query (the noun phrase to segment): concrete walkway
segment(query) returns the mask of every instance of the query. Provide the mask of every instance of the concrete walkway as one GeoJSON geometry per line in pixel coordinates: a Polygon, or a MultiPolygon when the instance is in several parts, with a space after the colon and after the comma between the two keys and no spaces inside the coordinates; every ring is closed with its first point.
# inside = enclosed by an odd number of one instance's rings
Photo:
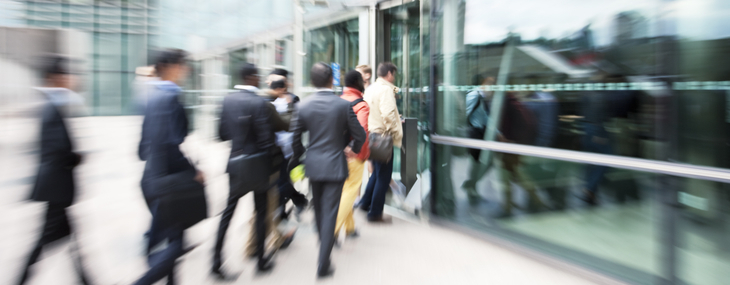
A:
{"type": "MultiPolygon", "coordinates": [[[[243,259],[243,248],[248,232],[248,219],[253,212],[252,197],[246,196],[240,203],[229,230],[225,253],[227,271],[243,273],[234,284],[521,284],[592,284],[586,280],[481,240],[439,227],[397,219],[390,225],[367,225],[361,212],[356,215],[360,238],[344,241],[341,248],[333,250],[333,262],[336,269],[334,278],[318,281],[315,277],[318,244],[310,211],[304,214],[295,239],[291,246],[277,255],[275,268],[270,274],[256,275],[255,262],[243,259]]],[[[143,234],[148,227],[150,216],[144,202],[139,185],[143,164],[136,156],[141,121],[140,117],[90,117],[73,119],[71,124],[78,149],[86,153],[84,164],[78,168],[79,194],[76,204],[70,208],[70,214],[76,233],[74,244],[78,244],[86,271],[95,284],[130,284],[146,270],[143,234]]],[[[0,284],[12,284],[17,278],[18,273],[39,233],[44,208],[43,204],[23,201],[30,190],[37,157],[32,150],[34,120],[17,120],[0,125],[3,135],[2,166],[3,175],[0,180],[0,228],[0,284]]],[[[177,271],[179,284],[217,284],[209,275],[214,237],[227,194],[227,177],[224,173],[228,144],[207,141],[192,135],[183,148],[207,175],[209,209],[211,217],[185,232],[187,242],[200,245],[181,259],[177,271]]],[[[76,284],[70,242],[62,241],[43,253],[43,260],[34,267],[36,273],[29,284],[76,284]]]]}

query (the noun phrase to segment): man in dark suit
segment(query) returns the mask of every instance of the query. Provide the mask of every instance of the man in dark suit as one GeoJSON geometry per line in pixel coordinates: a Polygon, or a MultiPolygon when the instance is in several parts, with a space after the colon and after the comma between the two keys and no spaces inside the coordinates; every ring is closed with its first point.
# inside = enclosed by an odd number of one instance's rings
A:
{"type": "MultiPolygon", "coordinates": [[[[242,155],[249,155],[262,153],[270,153],[271,164],[278,166],[274,160],[278,159],[279,163],[283,163],[283,156],[280,149],[275,144],[275,125],[285,124],[279,120],[274,120],[275,110],[267,100],[257,94],[261,92],[256,87],[260,79],[257,68],[252,64],[245,64],[240,73],[245,84],[234,86],[241,91],[227,95],[223,102],[219,130],[219,136],[222,141],[232,140],[230,158],[242,155]]],[[[273,266],[271,258],[266,256],[264,244],[268,230],[275,231],[271,215],[272,210],[268,192],[276,190],[272,187],[263,191],[254,191],[255,217],[255,238],[256,244],[254,255],[258,257],[258,264],[257,269],[262,272],[270,270],[273,266]]],[[[221,252],[223,247],[225,236],[239,199],[246,194],[238,189],[242,174],[231,170],[230,163],[228,168],[230,188],[228,204],[221,217],[214,253],[212,272],[218,279],[231,281],[235,277],[226,274],[221,270],[222,262],[221,252]]],[[[280,168],[272,168],[269,179],[271,187],[275,185],[279,172],[274,170],[280,168]]],[[[278,198],[272,199],[274,208],[278,203],[278,198]]]]}
{"type": "Polygon", "coordinates": [[[141,184],[142,190],[153,217],[152,225],[149,232],[148,247],[148,262],[150,267],[147,273],[134,284],[152,284],[166,276],[168,285],[174,284],[174,268],[176,259],[184,253],[183,246],[183,228],[156,222],[162,217],[160,194],[164,189],[157,187],[155,182],[163,176],[182,172],[189,172],[191,176],[195,176],[194,180],[200,183],[204,183],[204,175],[193,166],[180,150],[180,146],[188,133],[188,119],[179,98],[182,90],[178,85],[186,78],[187,68],[185,64],[186,53],[181,50],[167,50],[160,54],[156,63],[156,69],[161,78],[154,86],[147,104],[142,129],[142,133],[138,153],[140,159],[146,161],[141,184]]]}
{"type": "MultiPolygon", "coordinates": [[[[30,199],[36,201],[48,202],[42,233],[22,273],[19,284],[24,284],[27,280],[29,273],[29,268],[37,261],[44,246],[59,239],[70,236],[71,229],[65,209],[73,203],[75,192],[74,169],[81,161],[81,156],[73,151],[73,145],[64,120],[66,113],[65,113],[74,78],[68,71],[68,60],[62,57],[54,56],[46,59],[45,76],[44,76],[46,88],[38,88],[48,99],[42,110],[42,119],[40,143],[40,164],[34,187],[30,199]]],[[[76,265],[82,284],[89,284],[83,272],[80,259],[76,259],[76,265]]]]}
{"type": "Polygon", "coordinates": [[[332,90],[333,82],[333,75],[332,70],[327,64],[320,62],[312,67],[310,75],[312,84],[319,90],[300,103],[293,117],[292,122],[293,141],[292,145],[294,154],[289,164],[289,171],[298,163],[305,150],[301,142],[302,132],[309,131],[309,142],[305,162],[305,171],[311,182],[316,223],[319,232],[320,246],[318,276],[323,277],[331,276],[335,270],[331,267],[330,258],[331,251],[334,244],[334,231],[344,182],[348,176],[347,162],[344,150],[350,142],[350,136],[353,142],[350,148],[355,152],[359,152],[366,139],[366,135],[355,114],[349,102],[334,94],[332,90]]]}

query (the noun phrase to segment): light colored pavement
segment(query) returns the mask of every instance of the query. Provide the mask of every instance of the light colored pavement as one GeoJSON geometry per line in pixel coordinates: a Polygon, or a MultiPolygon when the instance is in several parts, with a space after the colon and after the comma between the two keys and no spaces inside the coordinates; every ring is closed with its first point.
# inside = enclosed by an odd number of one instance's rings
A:
{"type": "MultiPolygon", "coordinates": [[[[315,277],[318,244],[310,211],[304,214],[293,245],[278,254],[273,273],[257,276],[253,262],[243,258],[243,248],[248,232],[248,219],[252,214],[252,199],[249,195],[242,200],[233,219],[224,250],[226,270],[243,273],[234,284],[521,284],[593,284],[587,280],[478,239],[446,229],[397,219],[390,225],[372,225],[365,222],[361,212],[356,217],[361,237],[343,242],[342,247],[333,251],[333,262],[336,269],[334,278],[318,281],[315,277]]],[[[138,117],[89,117],[70,120],[79,151],[86,152],[84,163],[77,170],[79,193],[76,204],[69,209],[76,235],[74,241],[78,244],[85,267],[94,284],[129,284],[146,271],[143,234],[149,223],[150,216],[144,202],[139,185],[143,164],[135,155],[142,120],[138,117]]],[[[44,204],[23,201],[29,192],[36,165],[32,146],[36,129],[34,120],[15,120],[0,124],[2,149],[0,192],[0,284],[8,284],[17,279],[17,275],[39,233],[44,204]]],[[[208,142],[194,135],[185,144],[184,149],[206,174],[210,217],[186,232],[187,243],[201,245],[179,260],[178,273],[179,284],[217,284],[209,275],[214,237],[227,194],[227,177],[224,173],[228,147],[226,143],[208,142]]],[[[70,242],[62,241],[43,253],[42,260],[34,268],[36,273],[29,284],[76,284],[70,242]]]]}

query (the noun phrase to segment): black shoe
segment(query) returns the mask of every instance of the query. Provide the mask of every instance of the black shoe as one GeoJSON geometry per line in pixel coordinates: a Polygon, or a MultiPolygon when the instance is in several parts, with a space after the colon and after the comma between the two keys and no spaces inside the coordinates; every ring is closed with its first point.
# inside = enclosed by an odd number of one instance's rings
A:
{"type": "Polygon", "coordinates": [[[388,217],[381,216],[374,218],[367,217],[368,222],[375,223],[389,224],[392,223],[392,218],[388,217]]]}
{"type": "Polygon", "coordinates": [[[232,282],[237,280],[240,274],[241,273],[235,274],[226,274],[221,271],[220,268],[216,268],[212,269],[211,274],[219,281],[221,281],[232,282]]]}
{"type": "Polygon", "coordinates": [[[289,237],[285,239],[285,240],[281,245],[279,248],[281,249],[285,249],[289,247],[289,246],[293,241],[293,240],[295,233],[292,233],[289,237]]]}
{"type": "Polygon", "coordinates": [[[355,238],[359,237],[359,232],[356,230],[355,229],[352,233],[348,233],[346,234],[346,238],[355,238]]]}
{"type": "Polygon", "coordinates": [[[269,272],[273,269],[274,265],[274,263],[271,257],[267,257],[269,258],[263,258],[263,259],[259,261],[257,268],[257,273],[265,273],[269,272]]]}
{"type": "Polygon", "coordinates": [[[598,205],[597,199],[596,199],[595,195],[589,192],[585,191],[582,195],[578,196],[579,199],[585,202],[590,206],[594,206],[598,205]]]}
{"type": "Polygon", "coordinates": [[[317,277],[321,279],[321,278],[325,278],[333,276],[334,272],[334,268],[330,265],[325,266],[327,267],[320,266],[317,273],[317,277]]]}

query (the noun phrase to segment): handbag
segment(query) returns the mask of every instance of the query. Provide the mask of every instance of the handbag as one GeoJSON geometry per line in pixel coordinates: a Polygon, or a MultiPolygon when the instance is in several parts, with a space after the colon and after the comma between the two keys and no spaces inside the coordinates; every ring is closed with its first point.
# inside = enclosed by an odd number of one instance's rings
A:
{"type": "Polygon", "coordinates": [[[392,157],[393,151],[393,141],[392,136],[385,134],[374,133],[370,133],[369,137],[370,157],[371,160],[384,163],[389,162],[392,157]]]}
{"type": "Polygon", "coordinates": [[[270,184],[270,177],[273,168],[271,155],[267,152],[261,152],[252,154],[243,154],[235,156],[229,159],[228,166],[230,185],[230,192],[231,196],[243,196],[249,192],[254,191],[259,193],[268,189],[270,184]]]}
{"type": "Polygon", "coordinates": [[[207,218],[207,203],[204,185],[194,180],[196,173],[194,169],[165,175],[157,178],[154,183],[160,194],[156,198],[156,213],[153,217],[153,224],[161,228],[176,227],[182,229],[186,229],[207,218]]]}

